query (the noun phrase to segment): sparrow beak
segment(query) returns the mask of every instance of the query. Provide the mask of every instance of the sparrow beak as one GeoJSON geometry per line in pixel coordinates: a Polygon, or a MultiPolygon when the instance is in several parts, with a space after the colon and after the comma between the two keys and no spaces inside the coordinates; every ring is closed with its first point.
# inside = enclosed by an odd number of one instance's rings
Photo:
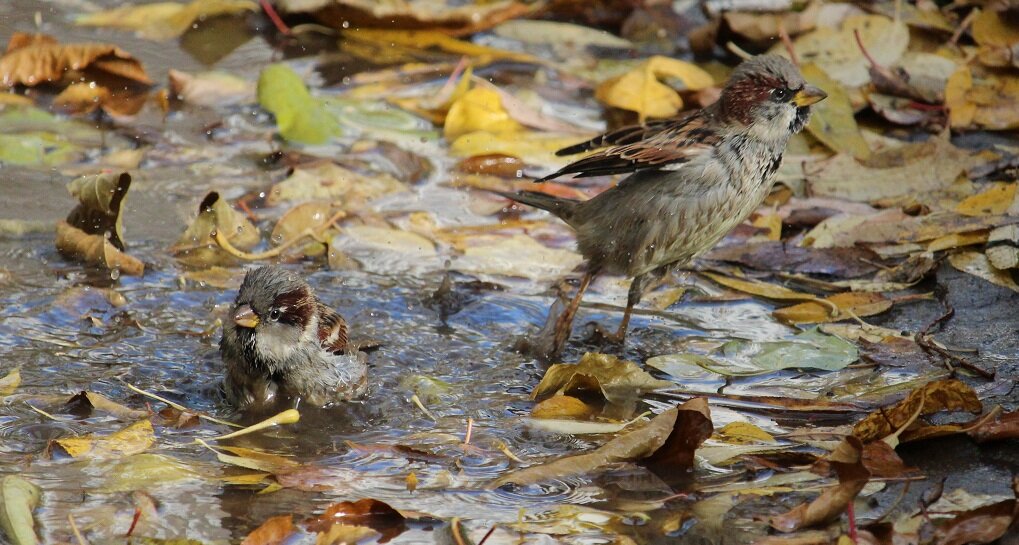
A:
{"type": "Polygon", "coordinates": [[[253,328],[257,326],[259,322],[259,320],[257,316],[249,305],[245,304],[239,307],[234,314],[233,319],[236,325],[246,328],[253,328]]]}
{"type": "Polygon", "coordinates": [[[806,85],[794,95],[792,102],[798,107],[805,107],[819,102],[827,97],[827,94],[819,88],[812,85],[806,85]]]}

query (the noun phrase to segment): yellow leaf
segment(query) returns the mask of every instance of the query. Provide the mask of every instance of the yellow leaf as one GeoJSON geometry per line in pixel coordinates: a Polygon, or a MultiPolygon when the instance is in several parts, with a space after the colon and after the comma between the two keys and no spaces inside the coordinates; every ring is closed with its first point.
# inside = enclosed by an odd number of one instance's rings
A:
{"type": "Polygon", "coordinates": [[[469,56],[473,58],[475,64],[487,64],[496,60],[507,60],[540,64],[543,62],[531,55],[477,45],[467,41],[456,39],[439,31],[425,30],[410,31],[406,30],[391,30],[360,28],[353,32],[344,33],[344,41],[357,42],[376,45],[386,50],[397,48],[409,48],[415,50],[423,50],[431,48],[437,48],[450,53],[469,56]]]}
{"type": "Polygon", "coordinates": [[[445,119],[444,130],[445,137],[451,141],[462,135],[476,131],[486,131],[492,133],[513,133],[523,131],[523,126],[513,119],[503,106],[499,94],[494,90],[482,87],[477,87],[468,91],[451,105],[445,119]]]}
{"type": "Polygon", "coordinates": [[[989,232],[988,228],[982,230],[964,233],[954,233],[945,235],[937,238],[931,241],[927,244],[927,252],[934,252],[985,243],[988,240],[989,232]]]}
{"type": "Polygon", "coordinates": [[[735,278],[709,272],[701,272],[702,275],[721,285],[735,290],[770,299],[779,300],[805,300],[812,301],[819,299],[812,294],[802,293],[780,286],[763,282],[735,278]]]}
{"type": "Polygon", "coordinates": [[[776,441],[772,435],[760,428],[750,423],[737,421],[724,425],[717,433],[724,442],[736,444],[744,444],[764,442],[772,443],[776,441]]]}
{"type": "Polygon", "coordinates": [[[828,304],[817,301],[811,301],[775,310],[772,315],[780,321],[790,324],[819,323],[848,319],[855,315],[860,317],[878,314],[891,308],[892,302],[879,293],[861,292],[849,292],[833,295],[824,299],[828,304]],[[831,305],[837,306],[838,311],[834,316],[830,313],[831,305]]]}
{"type": "Polygon", "coordinates": [[[1019,127],[1019,78],[1007,74],[989,75],[979,78],[975,78],[969,67],[963,66],[950,76],[945,89],[945,105],[949,112],[950,127],[957,129],[973,129],[1006,130],[1019,127]]]}
{"type": "Polygon", "coordinates": [[[155,442],[154,431],[150,420],[146,419],[134,423],[108,436],[102,437],[91,436],[57,439],[56,443],[67,452],[70,457],[77,458],[87,455],[97,458],[102,458],[126,456],[143,452],[155,442]]]}
{"type": "Polygon", "coordinates": [[[175,2],[162,2],[140,5],[128,5],[109,10],[81,16],[76,20],[76,24],[90,26],[103,26],[136,31],[140,37],[156,40],[165,40],[178,37],[192,27],[196,20],[214,16],[241,13],[247,11],[258,11],[258,4],[250,0],[194,0],[186,5],[175,2]]]}
{"type": "Polygon", "coordinates": [[[10,395],[19,386],[21,382],[20,367],[16,367],[0,380],[0,395],[10,395]]]}
{"type": "Polygon", "coordinates": [[[1016,191],[1016,183],[995,183],[989,189],[965,199],[957,205],[955,211],[960,214],[968,216],[978,216],[1001,215],[1007,213],[1015,197],[1016,191]]]}
{"type": "Polygon", "coordinates": [[[587,138],[573,134],[562,134],[534,131],[524,131],[498,134],[486,131],[475,131],[456,138],[450,145],[452,155],[463,157],[471,157],[481,155],[500,154],[513,156],[529,164],[540,165],[563,165],[563,159],[555,155],[556,151],[564,147],[578,143],[587,138]]]}
{"type": "Polygon", "coordinates": [[[812,114],[807,128],[808,132],[832,150],[838,152],[848,153],[859,159],[867,159],[871,152],[856,123],[854,110],[844,89],[840,83],[829,77],[827,73],[815,64],[810,63],[802,66],[801,71],[807,82],[820,88],[828,94],[828,98],[812,106],[812,114]]]}
{"type": "Polygon", "coordinates": [[[409,492],[413,492],[416,490],[418,483],[418,479],[415,472],[412,471],[405,477],[406,487],[409,492]]]}
{"type": "Polygon", "coordinates": [[[565,395],[557,395],[541,401],[532,410],[531,416],[535,418],[575,418],[580,419],[588,417],[593,413],[593,409],[585,403],[576,397],[565,395]]]}
{"type": "Polygon", "coordinates": [[[607,80],[600,84],[595,93],[596,98],[607,105],[636,112],[642,123],[646,117],[669,117],[674,115],[682,108],[683,102],[675,89],[660,82],[659,78],[665,77],[680,79],[687,90],[698,90],[714,85],[714,80],[707,72],[692,64],[661,56],[654,56],[632,70],[620,76],[607,80]]]}
{"type": "Polygon", "coordinates": [[[782,217],[777,214],[764,214],[755,218],[752,223],[753,226],[758,228],[767,229],[767,233],[762,235],[765,239],[774,241],[781,240],[782,224],[782,217]]]}
{"type": "Polygon", "coordinates": [[[949,263],[958,270],[974,275],[997,285],[1008,288],[1019,293],[1019,287],[1012,278],[1008,271],[1004,271],[996,269],[991,265],[987,257],[982,253],[973,251],[956,253],[949,256],[949,263]]]}

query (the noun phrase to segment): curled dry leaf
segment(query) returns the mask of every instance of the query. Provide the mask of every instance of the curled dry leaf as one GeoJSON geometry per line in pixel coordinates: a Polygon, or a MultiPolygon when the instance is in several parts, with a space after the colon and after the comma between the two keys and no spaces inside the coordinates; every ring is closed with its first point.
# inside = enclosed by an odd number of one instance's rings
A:
{"type": "Polygon", "coordinates": [[[0,479],[0,527],[14,545],[35,545],[40,542],[35,530],[35,523],[32,513],[39,504],[42,492],[39,487],[27,480],[17,475],[7,475],[0,479]]]}
{"type": "Polygon", "coordinates": [[[483,3],[411,2],[378,2],[374,0],[284,0],[279,3],[283,11],[305,13],[312,12],[318,20],[337,29],[362,26],[372,28],[433,28],[452,35],[469,35],[492,27],[504,21],[524,16],[542,5],[514,0],[497,0],[483,3]]]}
{"type": "MultiPolygon", "coordinates": [[[[336,208],[329,203],[318,201],[313,201],[295,206],[286,212],[277,222],[270,236],[270,243],[275,246],[281,245],[310,233],[315,233],[320,240],[329,240],[338,231],[332,227],[334,222],[339,219],[336,208]]],[[[317,241],[310,241],[301,250],[305,256],[315,256],[320,255],[326,251],[326,245],[317,241]]]]}
{"type": "Polygon", "coordinates": [[[327,532],[337,524],[351,525],[370,528],[382,534],[380,541],[387,541],[403,532],[407,518],[401,513],[389,505],[376,499],[365,498],[354,502],[344,501],[332,504],[322,514],[305,521],[305,526],[309,531],[320,532],[327,532]]]}
{"type": "Polygon", "coordinates": [[[817,302],[810,301],[775,310],[772,314],[777,319],[788,324],[821,323],[870,316],[882,313],[892,308],[893,302],[880,293],[851,292],[832,295],[824,299],[838,308],[838,312],[833,316],[828,305],[817,302]]]}
{"type": "Polygon", "coordinates": [[[967,431],[968,435],[974,439],[977,443],[1007,439],[1014,439],[1019,438],[1019,411],[1013,411],[998,414],[993,418],[982,421],[978,426],[967,431]]]}
{"type": "Polygon", "coordinates": [[[595,353],[586,353],[577,364],[556,364],[550,367],[532,393],[532,399],[543,400],[555,394],[584,393],[600,393],[608,402],[623,402],[656,389],[674,387],[673,382],[656,379],[633,363],[619,359],[614,356],[595,353]]]}
{"type": "Polygon", "coordinates": [[[199,206],[198,215],[170,250],[173,255],[187,265],[201,268],[218,265],[224,266],[236,263],[235,257],[221,248],[220,244],[216,241],[216,233],[223,233],[234,248],[245,250],[250,249],[259,243],[261,238],[256,227],[242,215],[234,210],[216,191],[208,193],[199,206]]]}
{"type": "Polygon", "coordinates": [[[258,4],[252,0],[193,0],[185,4],[174,2],[160,2],[138,5],[126,5],[113,9],[79,16],[74,23],[79,25],[109,27],[125,30],[134,30],[139,37],[155,40],[166,40],[178,37],[191,28],[197,21],[211,17],[249,12],[258,10],[258,4]]]}
{"type": "Polygon", "coordinates": [[[503,105],[502,98],[498,90],[485,86],[476,86],[465,93],[452,103],[445,118],[444,127],[444,135],[450,142],[460,136],[477,131],[486,131],[492,133],[515,133],[523,130],[523,126],[511,117],[509,113],[503,105]]]}
{"type": "Polygon", "coordinates": [[[829,463],[837,473],[839,481],[836,486],[825,489],[819,497],[808,503],[802,504],[785,513],[771,518],[770,525],[780,532],[791,532],[803,528],[825,523],[842,513],[855,498],[867,483],[871,475],[864,465],[862,457],[863,446],[859,439],[851,436],[846,438],[828,458],[829,463]]]}
{"type": "Polygon", "coordinates": [[[551,479],[561,479],[567,476],[587,473],[613,463],[626,462],[646,463],[656,474],[676,476],[690,468],[693,462],[695,449],[711,435],[712,427],[707,401],[703,398],[694,398],[657,416],[641,428],[617,437],[590,453],[564,457],[543,465],[534,466],[508,474],[495,481],[492,486],[497,487],[509,484],[528,485],[551,479]]]}
{"type": "Polygon", "coordinates": [[[121,209],[131,182],[130,174],[124,173],[118,175],[101,175],[80,177],[68,185],[69,192],[79,200],[79,204],[69,214],[66,221],[57,222],[55,247],[67,258],[108,270],[118,270],[124,274],[139,276],[144,273],[144,263],[123,252],[121,209]]]}
{"type": "Polygon", "coordinates": [[[914,415],[924,416],[945,410],[956,411],[981,412],[982,406],[973,389],[957,379],[935,381],[913,391],[903,400],[891,406],[876,410],[857,423],[853,429],[853,436],[864,442],[868,442],[884,438],[894,433],[914,419],[914,415]]]}
{"type": "Polygon", "coordinates": [[[660,81],[660,78],[671,78],[681,81],[685,90],[695,91],[711,87],[715,83],[710,74],[693,64],[661,56],[653,56],[630,71],[620,76],[612,78],[601,83],[595,91],[596,98],[606,105],[636,112],[641,122],[648,118],[660,118],[673,116],[682,108],[683,102],[676,90],[660,81]]]}
{"type": "Polygon", "coordinates": [[[34,86],[39,84],[60,82],[68,75],[68,71],[81,71],[89,69],[128,80],[146,86],[153,83],[139,61],[123,50],[113,45],[91,43],[69,44],[59,44],[54,38],[44,35],[32,35],[16,32],[9,41],[7,51],[0,59],[0,84],[7,87],[18,85],[34,86]]]}

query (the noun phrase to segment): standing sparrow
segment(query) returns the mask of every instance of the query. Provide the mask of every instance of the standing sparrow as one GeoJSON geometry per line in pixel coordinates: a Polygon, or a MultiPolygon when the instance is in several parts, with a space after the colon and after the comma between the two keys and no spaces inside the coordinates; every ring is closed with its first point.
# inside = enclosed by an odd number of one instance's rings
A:
{"type": "Polygon", "coordinates": [[[711,247],[757,208],[769,192],[789,138],[803,129],[810,117],[810,106],[827,97],[825,92],[806,83],[796,66],[782,57],[764,55],[745,61],[735,70],[716,103],[680,117],[621,128],[557,152],[561,156],[602,148],[536,182],[551,180],[570,173],[578,177],[630,174],[615,186],[583,202],[532,191],[501,194],[507,198],[552,212],[576,230],[578,247],[586,260],[586,270],[574,298],[557,320],[551,345],[539,348],[539,355],[548,358],[558,355],[565,344],[582,295],[595,275],[606,273],[633,277],[625,311],[618,331],[609,339],[623,342],[632,310],[648,286],[711,247]]]}
{"type": "Polygon", "coordinates": [[[250,271],[246,274],[234,304],[231,316],[224,325],[220,351],[226,365],[225,391],[229,401],[240,407],[274,405],[280,402],[296,405],[302,402],[318,406],[355,397],[365,392],[367,368],[364,355],[348,343],[346,322],[339,314],[319,301],[308,284],[295,273],[275,266],[265,266],[250,271]]]}

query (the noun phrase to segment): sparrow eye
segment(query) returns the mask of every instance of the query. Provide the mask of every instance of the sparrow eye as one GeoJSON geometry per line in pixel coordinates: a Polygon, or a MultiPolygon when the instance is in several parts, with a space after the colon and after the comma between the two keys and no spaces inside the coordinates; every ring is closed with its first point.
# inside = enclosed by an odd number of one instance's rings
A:
{"type": "Polygon", "coordinates": [[[269,311],[269,319],[273,321],[278,321],[281,316],[281,310],[275,308],[269,311]]]}
{"type": "Polygon", "coordinates": [[[787,88],[780,88],[772,90],[772,96],[775,101],[779,102],[783,102],[787,101],[791,98],[792,94],[791,90],[787,88]]]}

